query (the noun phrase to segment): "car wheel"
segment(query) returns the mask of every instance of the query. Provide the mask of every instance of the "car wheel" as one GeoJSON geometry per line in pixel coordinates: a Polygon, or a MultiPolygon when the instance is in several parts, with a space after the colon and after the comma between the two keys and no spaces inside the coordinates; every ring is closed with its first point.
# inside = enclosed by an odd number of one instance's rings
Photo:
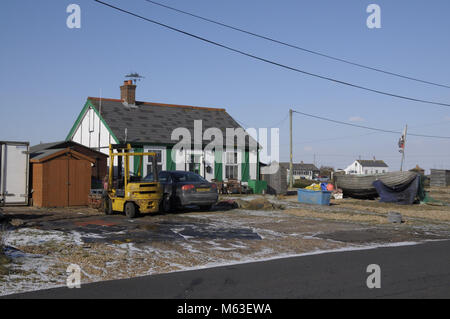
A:
{"type": "Polygon", "coordinates": [[[179,197],[175,197],[174,199],[173,197],[172,208],[174,210],[184,209],[183,208],[183,207],[181,203],[181,201],[179,197]]]}
{"type": "Polygon", "coordinates": [[[136,206],[131,202],[127,202],[125,205],[125,215],[129,218],[134,218],[136,215],[136,206]]]}
{"type": "Polygon", "coordinates": [[[167,213],[171,212],[172,208],[171,201],[170,197],[167,195],[166,194],[161,202],[161,206],[160,211],[166,213],[167,213]]]}
{"type": "Polygon", "coordinates": [[[201,205],[200,208],[200,210],[205,211],[209,211],[211,209],[212,205],[201,205]]]}

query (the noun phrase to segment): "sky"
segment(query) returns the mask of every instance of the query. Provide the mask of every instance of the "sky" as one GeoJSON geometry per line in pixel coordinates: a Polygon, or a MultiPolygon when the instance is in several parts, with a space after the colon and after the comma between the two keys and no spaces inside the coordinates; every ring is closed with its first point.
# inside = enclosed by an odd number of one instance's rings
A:
{"type": "MultiPolygon", "coordinates": [[[[289,161],[289,109],[367,126],[399,131],[408,123],[410,133],[445,136],[450,136],[450,108],[408,101],[380,95],[344,86],[287,70],[242,56],[115,11],[92,0],[24,0],[0,2],[0,140],[19,140],[34,143],[64,140],[89,95],[120,98],[119,88],[128,73],[137,72],[146,77],[137,84],[137,100],[223,108],[245,127],[260,128],[275,126],[280,128],[280,160],[289,161]],[[68,4],[79,4],[81,11],[81,29],[69,29],[66,24],[68,4]]],[[[245,0],[159,0],[159,2],[283,41],[352,61],[427,80],[450,85],[450,36],[450,1],[324,0],[245,0]],[[366,8],[373,2],[381,7],[381,29],[369,29],[366,24],[367,16],[366,8]]],[[[450,104],[450,89],[430,86],[369,71],[288,48],[188,17],[148,3],[143,0],[105,0],[112,4],[223,44],[296,68],[383,91],[450,104]]],[[[344,168],[357,159],[383,159],[394,171],[399,169],[401,157],[397,144],[400,136],[330,123],[295,114],[293,119],[294,161],[344,168]]],[[[405,167],[450,168],[450,139],[408,137],[405,167]]]]}

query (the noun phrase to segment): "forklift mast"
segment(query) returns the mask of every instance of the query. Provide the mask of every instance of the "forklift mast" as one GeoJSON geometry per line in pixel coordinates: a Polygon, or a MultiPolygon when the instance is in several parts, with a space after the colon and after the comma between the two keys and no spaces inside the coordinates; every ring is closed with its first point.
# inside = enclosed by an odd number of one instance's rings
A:
{"type": "Polygon", "coordinates": [[[123,179],[123,187],[126,188],[127,184],[131,182],[130,177],[130,157],[138,156],[139,158],[138,176],[141,177],[142,175],[142,165],[144,156],[150,156],[152,160],[152,163],[154,182],[158,182],[158,175],[156,161],[156,153],[152,152],[132,152],[131,144],[110,144],[109,149],[110,163],[109,168],[108,187],[108,191],[112,191],[114,179],[115,180],[119,181],[123,179]],[[114,178],[114,166],[115,158],[117,158],[117,165],[118,169],[116,178],[114,178]],[[124,173],[122,177],[122,168],[124,173]]]}

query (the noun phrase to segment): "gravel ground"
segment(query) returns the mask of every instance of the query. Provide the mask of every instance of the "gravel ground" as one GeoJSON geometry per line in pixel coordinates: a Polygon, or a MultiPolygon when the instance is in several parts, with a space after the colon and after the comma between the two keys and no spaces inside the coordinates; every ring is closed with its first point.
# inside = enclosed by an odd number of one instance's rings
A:
{"type": "Polygon", "coordinates": [[[335,201],[331,207],[318,207],[299,204],[294,197],[282,197],[240,196],[233,198],[244,202],[261,201],[270,203],[257,210],[239,208],[225,211],[224,206],[209,212],[198,212],[194,210],[166,215],[151,215],[131,220],[121,215],[106,216],[94,210],[86,208],[55,209],[13,208],[5,209],[5,214],[11,218],[14,225],[6,233],[6,254],[14,261],[8,266],[9,274],[0,276],[0,295],[65,285],[67,265],[76,264],[82,268],[82,283],[95,281],[115,279],[261,260],[332,250],[349,249],[378,245],[450,238],[450,207],[390,206],[372,201],[345,200],[335,201]],[[391,224],[387,222],[387,212],[393,210],[402,213],[406,222],[402,224],[391,224]]]}

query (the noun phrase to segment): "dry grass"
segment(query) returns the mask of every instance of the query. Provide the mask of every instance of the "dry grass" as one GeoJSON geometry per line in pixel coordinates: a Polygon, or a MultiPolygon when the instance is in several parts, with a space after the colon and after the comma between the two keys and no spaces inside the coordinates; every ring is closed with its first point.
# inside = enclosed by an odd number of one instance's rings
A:
{"type": "MultiPolygon", "coordinates": [[[[383,224],[387,223],[387,217],[388,213],[393,211],[401,213],[407,223],[413,223],[419,219],[426,222],[437,223],[446,223],[450,222],[450,206],[441,206],[421,204],[409,205],[399,205],[387,203],[381,203],[377,200],[361,200],[349,198],[341,200],[331,200],[332,206],[319,209],[311,205],[311,209],[307,208],[294,208],[284,211],[288,214],[306,218],[314,218],[337,221],[346,221],[368,223],[383,224]]],[[[443,202],[450,203],[450,187],[444,188],[433,187],[427,190],[432,198],[443,202]]],[[[283,196],[278,199],[297,202],[296,196],[283,196]]]]}
{"type": "Polygon", "coordinates": [[[3,225],[0,224],[0,278],[3,276],[8,274],[9,272],[6,266],[10,261],[4,253],[4,249],[5,231],[3,225]]]}
{"type": "MultiPolygon", "coordinates": [[[[439,206],[419,204],[413,205],[405,205],[407,206],[385,203],[381,203],[376,200],[372,201],[368,200],[346,199],[339,201],[334,201],[337,207],[365,211],[369,211],[384,215],[391,211],[395,211],[401,213],[404,217],[417,218],[441,222],[450,222],[450,206],[439,206]]],[[[450,203],[450,187],[433,187],[426,190],[432,198],[445,202],[450,203]]]]}
{"type": "Polygon", "coordinates": [[[0,223],[0,256],[3,256],[4,254],[5,243],[6,237],[6,230],[4,225],[0,223]]]}
{"type": "Polygon", "coordinates": [[[381,216],[366,214],[355,213],[351,211],[318,211],[302,209],[290,209],[283,211],[286,213],[297,216],[305,218],[311,218],[324,219],[336,221],[347,221],[367,223],[384,224],[388,222],[386,218],[381,216]]]}
{"type": "Polygon", "coordinates": [[[444,194],[448,195],[449,200],[450,198],[450,187],[431,187],[426,190],[429,191],[431,196],[434,196],[436,194],[444,194]]]}
{"type": "Polygon", "coordinates": [[[450,222],[450,207],[440,206],[418,205],[410,205],[406,206],[383,203],[380,203],[376,201],[368,201],[352,199],[346,199],[335,204],[341,208],[347,208],[351,210],[368,211],[387,216],[388,212],[393,211],[400,212],[403,216],[444,222],[450,222]]]}
{"type": "Polygon", "coordinates": [[[211,263],[229,263],[240,262],[247,257],[253,260],[268,258],[283,254],[289,255],[298,254],[317,250],[342,248],[345,244],[330,242],[320,238],[304,238],[293,236],[264,241],[260,240],[241,242],[237,240],[217,240],[213,243],[209,240],[201,240],[190,242],[154,242],[146,247],[153,248],[149,250],[130,250],[124,247],[120,248],[116,245],[102,244],[91,244],[85,248],[75,245],[49,242],[38,246],[24,246],[18,247],[21,251],[33,254],[49,256],[53,258],[55,262],[49,269],[46,275],[53,277],[65,274],[65,270],[68,265],[74,263],[80,266],[82,270],[84,283],[100,280],[108,280],[128,278],[150,274],[165,273],[190,268],[204,267],[211,263]]]}

